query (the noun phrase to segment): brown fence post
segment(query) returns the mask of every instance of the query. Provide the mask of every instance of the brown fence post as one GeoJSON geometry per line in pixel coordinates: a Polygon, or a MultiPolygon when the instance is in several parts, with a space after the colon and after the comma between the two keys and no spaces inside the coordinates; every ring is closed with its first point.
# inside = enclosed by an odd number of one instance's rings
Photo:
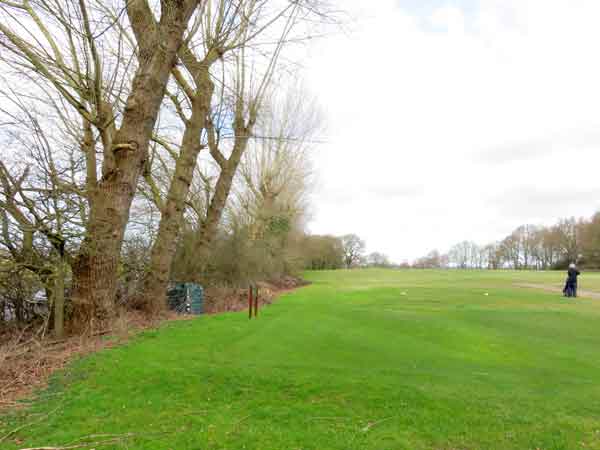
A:
{"type": "Polygon", "coordinates": [[[255,309],[254,313],[255,317],[256,318],[258,314],[258,308],[259,296],[259,292],[258,285],[255,285],[255,300],[254,298],[255,304],[255,309]]]}
{"type": "Polygon", "coordinates": [[[253,299],[253,288],[251,282],[249,285],[248,293],[248,297],[249,315],[249,319],[253,318],[252,317],[253,299]]]}

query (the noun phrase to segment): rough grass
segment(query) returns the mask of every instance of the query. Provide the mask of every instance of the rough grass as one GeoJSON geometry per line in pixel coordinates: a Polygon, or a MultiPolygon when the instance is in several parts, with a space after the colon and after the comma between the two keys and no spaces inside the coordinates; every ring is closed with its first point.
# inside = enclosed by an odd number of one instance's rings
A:
{"type": "MultiPolygon", "coordinates": [[[[366,270],[308,273],[313,285],[283,296],[276,304],[261,311],[259,320],[249,322],[245,313],[233,313],[170,324],[158,331],[148,332],[126,346],[110,349],[78,361],[30,406],[26,414],[5,418],[0,436],[18,426],[33,423],[17,433],[20,443],[10,440],[0,445],[7,449],[46,445],[70,445],[87,435],[89,441],[111,441],[106,445],[88,445],[83,448],[178,449],[346,449],[600,449],[600,300],[580,298],[573,302],[547,291],[514,287],[517,282],[560,286],[565,274],[547,273],[366,270]]],[[[600,292],[600,274],[583,274],[580,286],[600,292]]]]}

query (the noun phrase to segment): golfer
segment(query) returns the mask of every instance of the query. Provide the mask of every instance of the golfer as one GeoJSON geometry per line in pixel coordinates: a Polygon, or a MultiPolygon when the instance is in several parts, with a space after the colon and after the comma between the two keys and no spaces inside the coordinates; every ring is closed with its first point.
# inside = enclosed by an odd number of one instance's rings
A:
{"type": "Polygon", "coordinates": [[[566,283],[563,292],[566,297],[577,297],[577,277],[581,274],[577,269],[575,264],[571,263],[568,268],[567,277],[566,283]]]}

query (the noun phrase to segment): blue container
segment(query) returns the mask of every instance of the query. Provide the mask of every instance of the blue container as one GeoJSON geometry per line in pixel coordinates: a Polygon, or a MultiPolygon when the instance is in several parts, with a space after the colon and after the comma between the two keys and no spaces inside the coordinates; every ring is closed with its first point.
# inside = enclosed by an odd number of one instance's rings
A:
{"type": "Polygon", "coordinates": [[[172,310],[182,314],[192,314],[197,315],[202,314],[203,296],[203,289],[200,285],[193,283],[177,283],[167,292],[168,304],[169,308],[172,310]]]}

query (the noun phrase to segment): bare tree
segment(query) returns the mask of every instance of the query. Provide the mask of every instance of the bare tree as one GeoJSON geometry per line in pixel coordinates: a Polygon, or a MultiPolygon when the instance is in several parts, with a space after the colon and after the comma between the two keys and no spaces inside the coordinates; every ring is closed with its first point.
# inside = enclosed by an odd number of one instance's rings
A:
{"type": "Polygon", "coordinates": [[[298,221],[304,218],[307,207],[307,195],[313,180],[309,154],[314,136],[322,127],[315,102],[307,99],[306,91],[296,86],[269,98],[257,130],[259,134],[250,144],[240,166],[240,182],[234,197],[234,203],[240,213],[250,217],[255,225],[254,234],[263,234],[270,221],[277,215],[284,215],[289,221],[298,221]]]}
{"type": "Polygon", "coordinates": [[[342,243],[344,251],[344,261],[347,268],[353,267],[359,264],[364,255],[366,243],[355,234],[350,234],[342,236],[342,243]]]}
{"type": "Polygon", "coordinates": [[[501,268],[503,263],[500,247],[498,243],[494,242],[485,246],[482,251],[486,253],[485,259],[487,263],[487,268],[489,269],[496,270],[501,268]]]}
{"type": "Polygon", "coordinates": [[[367,257],[367,262],[369,266],[374,267],[383,268],[390,267],[391,265],[390,261],[388,256],[380,252],[371,252],[367,257]]]}
{"type": "Polygon", "coordinates": [[[415,260],[412,265],[413,267],[421,269],[432,269],[444,267],[448,266],[448,261],[444,260],[450,258],[446,255],[441,255],[438,250],[432,250],[426,255],[415,260]]]}
{"type": "MultiPolygon", "coordinates": [[[[169,97],[185,127],[177,153],[165,139],[155,138],[176,160],[166,197],[162,198],[157,188],[152,189],[157,204],[161,210],[161,219],[144,288],[144,296],[155,309],[160,307],[169,278],[170,269],[192,179],[201,149],[207,147],[220,172],[204,208],[195,251],[199,260],[205,259],[227,201],[234,177],[251,135],[284,44],[305,2],[294,2],[279,8],[267,9],[265,1],[249,0],[238,2],[221,0],[209,3],[198,26],[198,43],[190,37],[179,52],[183,67],[172,69],[179,95],[170,93],[169,97]],[[252,41],[282,21],[284,27],[272,48],[263,73],[248,68],[256,64],[256,52],[251,50],[252,41]],[[222,71],[219,79],[211,70],[214,65],[222,71]],[[215,77],[219,86],[215,90],[215,77]],[[230,147],[227,137],[233,141],[230,147]]],[[[150,186],[157,184],[148,170],[145,177],[150,186]]],[[[262,55],[270,51],[264,48],[262,55]]]]}
{"type": "Polygon", "coordinates": [[[7,107],[0,109],[0,117],[5,118],[10,126],[0,127],[0,132],[5,139],[5,150],[20,154],[18,161],[5,162],[0,158],[0,221],[2,228],[0,243],[11,254],[16,272],[24,270],[34,273],[44,285],[52,312],[54,333],[59,336],[63,335],[65,304],[65,280],[70,275],[75,253],[83,237],[86,208],[85,199],[79,186],[79,181],[85,170],[83,153],[79,142],[60,124],[45,117],[45,127],[39,121],[34,102],[25,103],[11,92],[0,92],[7,107]],[[54,131],[47,133],[44,128],[54,131]]]}
{"type": "Polygon", "coordinates": [[[464,241],[460,243],[455,245],[451,249],[449,253],[450,260],[453,265],[457,268],[464,269],[468,268],[472,263],[472,243],[468,241],[464,241]]]}
{"type": "Polygon", "coordinates": [[[554,228],[555,232],[557,235],[563,258],[566,262],[576,262],[580,253],[580,249],[578,235],[578,224],[575,218],[570,218],[568,219],[561,219],[554,228]]]}
{"type": "Polygon", "coordinates": [[[293,274],[302,269],[304,262],[302,248],[307,202],[306,194],[311,184],[311,169],[309,161],[312,134],[317,132],[320,126],[316,116],[313,102],[307,101],[305,91],[291,87],[267,98],[255,129],[255,137],[250,140],[232,184],[232,190],[218,228],[218,233],[210,248],[210,257],[205,261],[198,262],[196,240],[190,237],[190,233],[196,234],[206,216],[206,210],[214,194],[213,188],[219,173],[218,168],[214,177],[208,177],[200,172],[192,185],[189,205],[194,213],[187,215],[193,226],[183,234],[183,245],[179,245],[174,270],[176,278],[201,279],[206,283],[208,278],[234,283],[243,283],[253,279],[293,274]]]}
{"type": "Polygon", "coordinates": [[[77,315],[84,323],[94,318],[112,316],[116,285],[118,260],[131,205],[140,174],[147,158],[149,144],[171,71],[176,62],[188,22],[198,7],[205,3],[198,0],[161,0],[160,13],[143,0],[130,1],[114,15],[120,18],[116,23],[109,16],[111,2],[81,0],[64,4],[58,1],[29,2],[1,0],[0,44],[4,49],[3,62],[12,68],[17,68],[32,80],[43,80],[63,102],[79,114],[86,128],[90,126],[98,137],[102,156],[100,175],[96,174],[96,145],[90,145],[87,155],[87,172],[86,195],[89,205],[85,236],[74,264],[74,287],[73,298],[77,315]],[[122,61],[122,35],[117,31],[117,48],[108,40],[115,37],[111,30],[121,30],[130,26],[136,39],[131,56],[135,63],[123,66],[122,61]]]}

